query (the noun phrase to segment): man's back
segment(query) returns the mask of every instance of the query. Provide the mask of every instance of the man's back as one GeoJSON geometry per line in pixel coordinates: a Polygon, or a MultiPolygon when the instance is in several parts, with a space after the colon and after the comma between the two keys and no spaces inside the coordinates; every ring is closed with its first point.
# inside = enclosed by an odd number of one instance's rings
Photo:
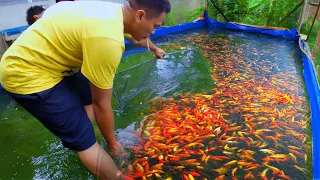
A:
{"type": "Polygon", "coordinates": [[[83,59],[89,59],[82,56],[91,53],[84,49],[83,43],[92,38],[106,38],[117,44],[113,47],[119,49],[124,49],[123,38],[123,17],[120,3],[116,4],[96,1],[80,1],[78,2],[62,2],[54,5],[46,10],[42,18],[24,32],[8,50],[4,55],[0,63],[0,81],[2,81],[4,88],[8,91],[19,94],[28,94],[48,89],[52,87],[62,80],[63,76],[67,76],[79,71],[83,63],[83,59]]]}

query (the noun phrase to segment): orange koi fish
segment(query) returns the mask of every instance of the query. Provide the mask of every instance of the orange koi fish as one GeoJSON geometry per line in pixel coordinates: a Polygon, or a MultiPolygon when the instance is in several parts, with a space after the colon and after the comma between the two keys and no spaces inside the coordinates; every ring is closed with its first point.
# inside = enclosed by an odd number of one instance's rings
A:
{"type": "Polygon", "coordinates": [[[254,177],[251,171],[245,175],[244,178],[245,179],[250,179],[248,178],[253,179],[254,179],[254,177]]]}
{"type": "Polygon", "coordinates": [[[152,174],[150,175],[155,174],[160,174],[165,173],[161,170],[153,170],[148,172],[145,174],[149,175],[152,174]]]}
{"type": "Polygon", "coordinates": [[[145,143],[144,148],[144,150],[146,150],[150,148],[151,146],[152,141],[147,141],[149,142],[145,143]]]}
{"type": "Polygon", "coordinates": [[[225,176],[224,174],[222,175],[221,175],[214,180],[224,180],[225,176]]]}
{"type": "Polygon", "coordinates": [[[246,159],[249,159],[255,162],[257,161],[251,156],[249,155],[244,155],[245,160],[246,159]]]}
{"type": "Polygon", "coordinates": [[[186,167],[184,166],[171,166],[172,169],[184,169],[186,167]]]}
{"type": "Polygon", "coordinates": [[[291,180],[291,178],[285,175],[283,170],[277,170],[279,171],[275,171],[274,170],[273,175],[277,175],[279,177],[283,179],[290,180],[291,180]]]}
{"type": "Polygon", "coordinates": [[[217,148],[218,147],[211,147],[213,148],[206,149],[204,152],[208,153],[207,152],[215,151],[217,148]]]}
{"type": "Polygon", "coordinates": [[[135,171],[136,169],[136,172],[140,173],[144,173],[144,170],[142,166],[138,163],[136,165],[135,171]]]}
{"type": "Polygon", "coordinates": [[[150,169],[153,170],[161,169],[163,165],[163,163],[158,163],[160,164],[157,164],[151,167],[150,169]]]}
{"type": "MultiPolygon", "coordinates": [[[[122,178],[124,178],[126,180],[133,180],[135,179],[126,175],[122,174],[122,178]]],[[[142,175],[143,177],[143,174],[142,175]]]]}
{"type": "Polygon", "coordinates": [[[190,157],[192,155],[188,154],[176,154],[174,155],[181,158],[186,157],[190,157]]]}
{"type": "Polygon", "coordinates": [[[192,155],[201,155],[201,153],[199,152],[194,150],[184,149],[183,151],[192,155]]]}
{"type": "Polygon", "coordinates": [[[169,144],[173,141],[180,138],[180,136],[176,136],[172,138],[171,138],[166,141],[166,144],[169,144]]]}
{"type": "Polygon", "coordinates": [[[236,126],[234,127],[229,127],[228,130],[231,131],[236,131],[242,129],[242,126],[236,126]]]}
{"type": "Polygon", "coordinates": [[[266,174],[269,169],[267,168],[262,172],[261,172],[260,176],[262,180],[268,180],[268,177],[267,179],[266,174]]]}
{"type": "Polygon", "coordinates": [[[231,176],[235,176],[235,173],[238,169],[238,167],[237,167],[233,169],[231,174],[233,175],[231,176]]]}
{"type": "Polygon", "coordinates": [[[137,173],[130,174],[130,177],[134,179],[137,178],[141,178],[145,175],[142,173],[137,172],[137,173]]]}
{"type": "Polygon", "coordinates": [[[140,163],[144,162],[148,160],[148,157],[142,157],[144,158],[139,158],[134,161],[132,165],[133,166],[134,166],[138,163],[140,163]]]}
{"type": "Polygon", "coordinates": [[[206,153],[205,155],[204,153],[201,158],[201,161],[205,162],[205,161],[207,157],[206,153]]]}
{"type": "Polygon", "coordinates": [[[290,152],[296,155],[302,157],[300,158],[304,158],[304,154],[295,150],[291,149],[289,149],[290,152]]]}
{"type": "Polygon", "coordinates": [[[190,171],[192,172],[188,172],[193,176],[196,177],[200,177],[201,175],[195,171],[190,171]]]}
{"type": "Polygon", "coordinates": [[[183,180],[189,180],[188,176],[184,174],[181,175],[183,180]]]}

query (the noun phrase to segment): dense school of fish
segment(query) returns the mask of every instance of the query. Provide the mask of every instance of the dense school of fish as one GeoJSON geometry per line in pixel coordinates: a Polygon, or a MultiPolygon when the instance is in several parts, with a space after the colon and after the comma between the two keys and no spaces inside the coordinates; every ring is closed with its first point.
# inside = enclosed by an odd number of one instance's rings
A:
{"type": "MultiPolygon", "coordinates": [[[[122,169],[128,179],[181,179],[185,180],[202,179],[230,180],[243,179],[260,179],[264,180],[271,179],[307,179],[310,172],[306,169],[306,163],[311,159],[308,155],[311,147],[307,129],[309,125],[309,110],[305,95],[301,90],[303,86],[302,80],[291,67],[279,67],[283,61],[277,54],[266,47],[256,48],[230,39],[217,37],[206,34],[190,36],[185,39],[198,47],[209,61],[213,80],[217,86],[212,88],[212,91],[195,94],[186,93],[177,95],[171,98],[155,100],[152,109],[153,113],[147,116],[139,130],[141,144],[135,144],[135,156],[132,162],[122,169]]],[[[285,48],[280,45],[274,45],[278,48],[285,48]]]]}

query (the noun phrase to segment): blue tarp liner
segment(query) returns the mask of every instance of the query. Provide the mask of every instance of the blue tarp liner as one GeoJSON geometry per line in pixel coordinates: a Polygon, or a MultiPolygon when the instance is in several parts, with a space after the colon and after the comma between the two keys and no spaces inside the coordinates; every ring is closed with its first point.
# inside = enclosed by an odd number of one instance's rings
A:
{"type": "Polygon", "coordinates": [[[1,32],[2,35],[5,34],[9,35],[8,36],[20,34],[21,33],[29,27],[28,24],[27,26],[23,26],[9,29],[2,31],[1,32]]]}
{"type": "MultiPolygon", "coordinates": [[[[313,63],[304,50],[305,46],[305,42],[301,40],[298,33],[296,29],[289,30],[285,29],[281,29],[257,27],[229,22],[225,23],[216,21],[209,18],[206,11],[204,14],[205,19],[200,21],[182,24],[175,26],[160,28],[156,30],[155,34],[150,37],[154,38],[196,28],[208,27],[211,28],[218,28],[236,30],[250,32],[260,33],[284,38],[295,41],[301,44],[302,52],[302,59],[304,68],[303,72],[307,90],[310,101],[311,110],[312,138],[313,142],[312,146],[313,148],[312,152],[313,156],[313,179],[320,179],[320,133],[317,132],[320,131],[320,94],[319,85],[316,78],[315,69],[313,63]]],[[[136,49],[134,50],[130,50],[125,52],[124,56],[135,53],[144,50],[142,49],[136,49]]],[[[9,34],[18,32],[26,27],[21,27],[8,30],[9,34]]],[[[125,41],[126,46],[127,45],[131,44],[127,41],[125,41]]],[[[0,89],[2,88],[0,84],[0,89]]]]}

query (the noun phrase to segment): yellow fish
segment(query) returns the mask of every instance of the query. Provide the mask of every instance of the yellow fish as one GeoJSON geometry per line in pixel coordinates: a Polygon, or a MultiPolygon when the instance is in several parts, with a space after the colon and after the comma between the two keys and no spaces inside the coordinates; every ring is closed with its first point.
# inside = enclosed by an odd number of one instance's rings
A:
{"type": "Polygon", "coordinates": [[[226,174],[227,173],[229,169],[225,167],[220,167],[222,168],[214,169],[214,171],[220,174],[226,174]]]}
{"type": "Polygon", "coordinates": [[[275,151],[268,149],[260,149],[259,151],[270,154],[274,154],[275,152],[275,151]]]}
{"type": "Polygon", "coordinates": [[[293,165],[296,169],[305,173],[309,172],[308,171],[307,169],[299,167],[300,166],[294,165],[293,165]]]}
{"type": "Polygon", "coordinates": [[[301,148],[294,146],[286,146],[291,149],[300,150],[301,148]]]}
{"type": "Polygon", "coordinates": [[[273,166],[266,164],[264,165],[274,171],[279,171],[279,169],[273,166]]]}
{"type": "Polygon", "coordinates": [[[268,144],[268,143],[264,141],[259,147],[259,148],[263,148],[269,145],[268,144]]]}
{"type": "Polygon", "coordinates": [[[188,176],[189,180],[194,180],[194,177],[190,174],[188,174],[188,176]]]}
{"type": "Polygon", "coordinates": [[[274,158],[282,158],[282,159],[288,156],[285,154],[274,154],[269,157],[274,158]]]}
{"type": "Polygon", "coordinates": [[[229,166],[234,164],[237,163],[237,160],[233,160],[225,164],[223,165],[225,166],[229,166]]]}
{"type": "Polygon", "coordinates": [[[296,163],[297,163],[297,160],[295,155],[291,153],[289,153],[290,158],[296,163]]]}

